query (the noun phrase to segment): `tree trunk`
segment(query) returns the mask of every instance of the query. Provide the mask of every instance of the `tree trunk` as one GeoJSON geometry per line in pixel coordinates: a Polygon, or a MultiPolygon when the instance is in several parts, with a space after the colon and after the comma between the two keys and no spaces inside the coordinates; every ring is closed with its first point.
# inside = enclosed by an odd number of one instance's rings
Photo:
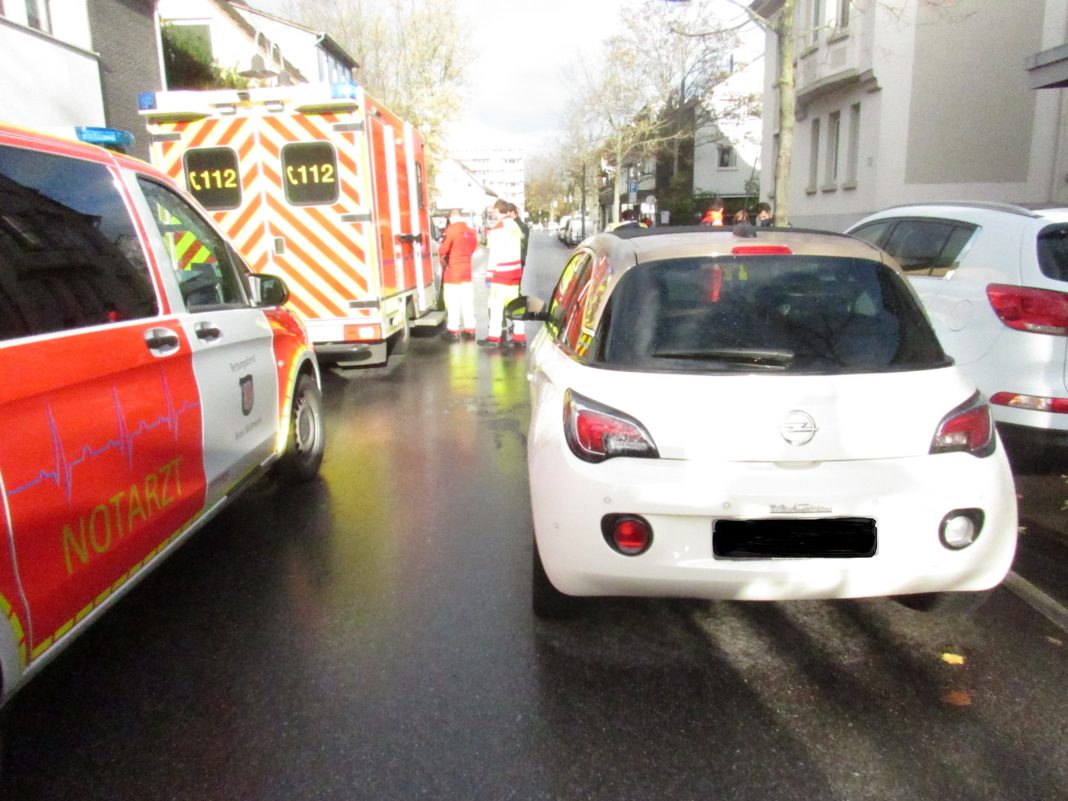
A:
{"type": "Polygon", "coordinates": [[[779,139],[775,170],[774,225],[785,226],[789,224],[789,192],[792,146],[795,123],[795,68],[794,57],[796,42],[794,19],[796,0],[784,0],[776,28],[778,56],[779,139]]]}

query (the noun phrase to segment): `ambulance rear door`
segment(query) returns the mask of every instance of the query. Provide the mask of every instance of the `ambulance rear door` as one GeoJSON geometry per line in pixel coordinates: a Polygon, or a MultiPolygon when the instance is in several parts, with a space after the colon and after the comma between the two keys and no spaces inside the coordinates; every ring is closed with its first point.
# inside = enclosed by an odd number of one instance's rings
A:
{"type": "Polygon", "coordinates": [[[236,106],[233,118],[215,117],[172,125],[153,123],[163,133],[152,157],[157,166],[185,187],[207,209],[255,272],[269,272],[284,278],[291,294],[289,304],[304,319],[313,343],[381,338],[381,322],[376,301],[380,291],[377,273],[372,267],[377,243],[371,233],[371,199],[363,176],[368,170],[360,145],[362,122],[355,101],[335,101],[331,111],[277,110],[286,104],[274,93],[264,100],[252,89],[250,99],[236,106]]]}

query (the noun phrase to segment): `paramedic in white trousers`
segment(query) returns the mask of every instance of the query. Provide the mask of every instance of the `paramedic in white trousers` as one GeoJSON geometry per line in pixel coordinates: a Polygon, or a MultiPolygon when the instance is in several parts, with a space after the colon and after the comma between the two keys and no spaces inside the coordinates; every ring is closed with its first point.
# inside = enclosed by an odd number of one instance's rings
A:
{"type": "MultiPolygon", "coordinates": [[[[504,306],[519,295],[522,272],[522,233],[516,222],[508,215],[509,205],[507,201],[498,198],[493,207],[494,224],[487,230],[486,238],[488,250],[487,278],[490,282],[488,300],[489,321],[486,340],[479,340],[479,344],[490,347],[498,347],[505,343],[504,330],[504,306]]],[[[522,321],[515,321],[513,325],[512,342],[517,345],[526,345],[526,339],[522,321]]]]}

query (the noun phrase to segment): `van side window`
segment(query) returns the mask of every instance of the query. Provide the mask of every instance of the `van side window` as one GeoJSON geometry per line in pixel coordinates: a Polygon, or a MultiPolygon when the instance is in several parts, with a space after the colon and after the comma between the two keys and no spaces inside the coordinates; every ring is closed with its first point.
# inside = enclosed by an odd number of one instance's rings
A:
{"type": "Polygon", "coordinates": [[[0,146],[0,340],[155,316],[158,306],[143,250],[113,175],[106,165],[12,147],[0,146]]]}
{"type": "Polygon", "coordinates": [[[178,279],[180,290],[187,309],[233,305],[247,305],[238,271],[222,238],[183,198],[160,184],[144,178],[139,178],[139,183],[151,210],[152,216],[178,279]]]}

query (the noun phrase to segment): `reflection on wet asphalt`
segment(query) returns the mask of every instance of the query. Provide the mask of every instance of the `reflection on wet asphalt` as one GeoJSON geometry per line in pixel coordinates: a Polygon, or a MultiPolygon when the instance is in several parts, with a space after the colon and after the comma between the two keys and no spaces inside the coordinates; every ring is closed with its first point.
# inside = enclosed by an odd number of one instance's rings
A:
{"type": "MultiPolygon", "coordinates": [[[[1008,592],[999,591],[980,617],[959,623],[924,616],[883,600],[834,603],[760,604],[611,600],[592,602],[574,622],[538,623],[529,612],[530,520],[525,457],[528,405],[524,354],[418,337],[407,355],[384,368],[324,375],[330,441],[321,479],[298,490],[268,484],[255,488],[192,539],[26,688],[7,709],[7,761],[0,799],[250,799],[760,799],[1027,799],[1068,797],[1068,646],[1063,635],[1008,592]],[[944,662],[946,652],[965,657],[963,666],[944,662]]],[[[558,268],[566,252],[547,239],[534,243],[558,268]]]]}

